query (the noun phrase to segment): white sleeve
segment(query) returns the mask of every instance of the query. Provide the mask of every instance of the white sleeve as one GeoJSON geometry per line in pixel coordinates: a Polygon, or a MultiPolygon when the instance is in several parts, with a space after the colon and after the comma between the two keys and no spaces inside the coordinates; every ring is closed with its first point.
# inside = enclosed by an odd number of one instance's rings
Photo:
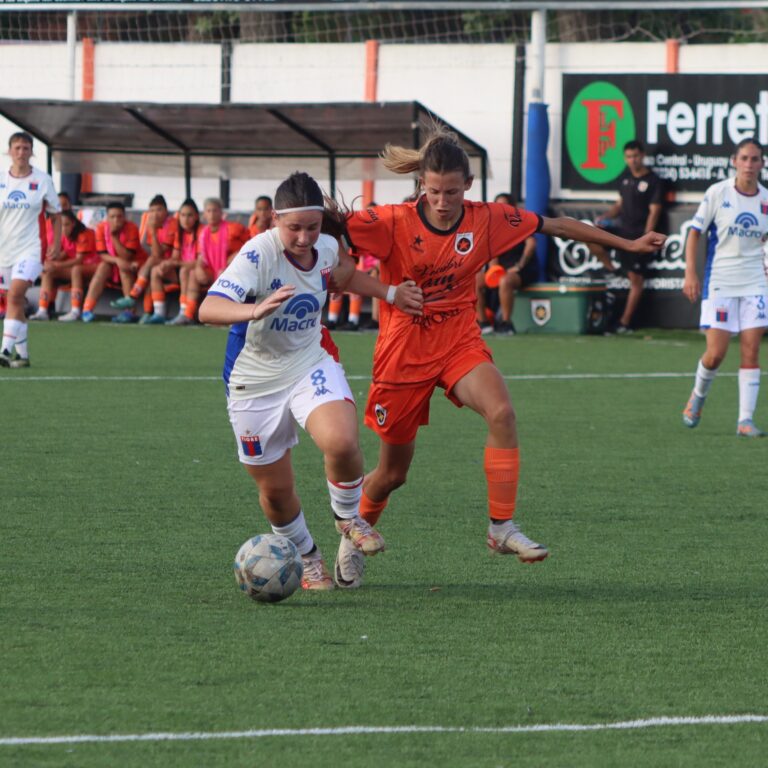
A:
{"type": "Polygon", "coordinates": [[[707,191],[693,218],[693,223],[692,227],[700,232],[704,232],[709,226],[713,219],[718,206],[717,205],[720,195],[720,189],[715,190],[712,186],[707,191]]]}
{"type": "Polygon", "coordinates": [[[60,213],[61,211],[58,195],[55,189],[52,178],[47,173],[44,177],[44,210],[48,213],[60,213]]]}
{"type": "Polygon", "coordinates": [[[258,296],[260,289],[260,279],[261,271],[258,257],[253,259],[253,251],[246,251],[244,246],[209,289],[208,295],[222,296],[238,303],[245,303],[248,297],[258,296]]]}

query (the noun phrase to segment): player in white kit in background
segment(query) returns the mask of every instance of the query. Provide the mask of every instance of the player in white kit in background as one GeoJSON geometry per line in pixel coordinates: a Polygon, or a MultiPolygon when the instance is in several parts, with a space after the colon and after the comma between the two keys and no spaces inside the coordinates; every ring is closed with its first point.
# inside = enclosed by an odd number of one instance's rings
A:
{"type": "Polygon", "coordinates": [[[296,424],[306,430],[322,452],[336,529],[364,554],[373,555],[385,549],[382,536],[358,516],[363,477],[363,460],[359,445],[357,410],[342,367],[322,346],[321,313],[329,290],[347,290],[388,301],[409,314],[421,315],[421,292],[412,281],[389,287],[356,269],[354,261],[338,246],[344,218],[326,209],[324,195],[315,181],[305,173],[295,173],[278,187],[275,197],[274,228],[249,240],[210,289],[198,312],[201,322],[232,325],[227,346],[224,371],[229,415],[235,436],[240,460],[259,487],[259,502],[275,533],[288,537],[297,546],[304,564],[304,589],[332,589],[334,582],[307,527],[296,490],[290,452],[298,440],[296,424]],[[321,228],[334,234],[321,234],[321,228]]]}
{"type": "Polygon", "coordinates": [[[768,238],[768,189],[758,182],[764,164],[763,147],[751,136],[743,140],[736,146],[732,160],[736,170],[736,176],[710,186],[697,212],[686,245],[686,268],[683,292],[692,303],[702,296],[700,327],[706,331],[706,350],[698,365],[694,387],[683,413],[683,424],[692,428],[698,425],[706,398],[719,367],[726,355],[732,333],[740,335],[739,408],[736,434],[747,437],[761,437],[765,435],[754,423],[753,418],[760,386],[759,347],[768,319],[768,284],[763,263],[765,245],[768,238]],[[703,287],[696,272],[696,252],[701,232],[707,232],[707,254],[703,287]]]}
{"type": "Polygon", "coordinates": [[[0,171],[0,290],[7,292],[7,306],[0,346],[0,367],[23,368],[30,366],[27,337],[28,327],[25,315],[25,294],[42,273],[41,216],[47,212],[52,216],[53,230],[53,242],[48,244],[47,258],[55,261],[60,258],[61,225],[59,201],[51,176],[30,165],[33,147],[32,137],[24,132],[13,133],[9,141],[10,169],[0,171]]]}

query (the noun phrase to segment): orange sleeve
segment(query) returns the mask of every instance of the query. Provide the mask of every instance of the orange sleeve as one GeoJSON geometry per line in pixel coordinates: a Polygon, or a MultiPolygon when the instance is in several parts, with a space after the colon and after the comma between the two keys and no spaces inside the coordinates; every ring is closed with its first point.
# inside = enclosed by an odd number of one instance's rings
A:
{"type": "Polygon", "coordinates": [[[509,205],[496,203],[488,203],[489,213],[489,248],[492,259],[505,253],[534,234],[540,229],[542,221],[539,215],[509,205]]]}
{"type": "Polygon", "coordinates": [[[140,242],[139,229],[133,222],[127,221],[124,228],[125,237],[123,244],[126,248],[138,252],[140,249],[140,242]]]}
{"type": "Polygon", "coordinates": [[[395,206],[389,205],[372,207],[352,213],[347,219],[346,224],[352,255],[358,257],[365,253],[370,254],[383,261],[389,257],[394,245],[395,213],[395,206]]]}
{"type": "Polygon", "coordinates": [[[92,230],[86,229],[78,235],[76,243],[76,253],[82,253],[86,254],[93,253],[96,249],[95,234],[92,230]]]}
{"type": "Polygon", "coordinates": [[[95,246],[98,253],[106,253],[107,249],[105,237],[106,226],[107,226],[106,222],[100,222],[97,226],[95,233],[95,246]]]}

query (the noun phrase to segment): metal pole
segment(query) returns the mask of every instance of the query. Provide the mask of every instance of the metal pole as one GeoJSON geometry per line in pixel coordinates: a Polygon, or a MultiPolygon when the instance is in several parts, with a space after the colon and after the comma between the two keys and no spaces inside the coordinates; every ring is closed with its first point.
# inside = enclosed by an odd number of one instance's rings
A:
{"type": "Polygon", "coordinates": [[[74,101],[76,97],[76,61],[77,39],[77,11],[71,11],[67,16],[67,42],[68,64],[68,98],[74,101]]]}
{"type": "Polygon", "coordinates": [[[510,191],[516,204],[522,199],[522,177],[524,124],[525,102],[525,45],[519,43],[515,48],[512,135],[512,145],[510,191]]]}
{"type": "Polygon", "coordinates": [[[538,102],[544,102],[545,53],[546,49],[546,10],[534,10],[531,15],[531,45],[533,62],[531,68],[532,100],[538,102]]]}

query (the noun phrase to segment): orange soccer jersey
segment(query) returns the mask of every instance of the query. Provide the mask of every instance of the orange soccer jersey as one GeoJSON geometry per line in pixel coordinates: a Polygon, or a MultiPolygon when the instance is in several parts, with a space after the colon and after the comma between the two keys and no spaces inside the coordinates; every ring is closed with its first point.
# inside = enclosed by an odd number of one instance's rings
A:
{"type": "Polygon", "coordinates": [[[82,263],[85,265],[100,263],[100,259],[96,251],[96,240],[94,231],[86,228],[72,241],[64,235],[61,239],[61,248],[67,259],[75,259],[78,255],[82,254],[83,258],[82,263]]]}
{"type": "Polygon", "coordinates": [[[424,316],[413,317],[397,310],[382,302],[379,334],[374,355],[373,380],[376,384],[396,387],[439,381],[446,371],[446,366],[457,352],[486,350],[474,317],[476,300],[475,274],[490,260],[504,253],[537,231],[542,223],[538,215],[503,204],[464,201],[462,217],[449,231],[442,231],[430,226],[424,215],[421,201],[410,203],[370,208],[352,214],[346,223],[354,251],[370,253],[379,258],[382,283],[396,285],[410,278],[421,287],[424,297],[424,316]]]}
{"type": "MultiPolygon", "coordinates": [[[[164,258],[170,258],[179,229],[179,224],[177,219],[173,215],[168,215],[165,220],[162,226],[156,230],[158,236],[158,240],[161,245],[167,246],[164,258]]],[[[147,229],[146,236],[147,245],[151,246],[154,238],[151,230],[147,229]]]]}
{"type": "MultiPolygon", "coordinates": [[[[133,251],[137,257],[146,255],[140,245],[139,228],[132,222],[127,220],[118,235],[119,242],[126,248],[133,251]]],[[[112,243],[110,230],[108,221],[102,221],[97,225],[96,232],[96,250],[100,253],[108,253],[114,256],[114,247],[112,243]]]]}

